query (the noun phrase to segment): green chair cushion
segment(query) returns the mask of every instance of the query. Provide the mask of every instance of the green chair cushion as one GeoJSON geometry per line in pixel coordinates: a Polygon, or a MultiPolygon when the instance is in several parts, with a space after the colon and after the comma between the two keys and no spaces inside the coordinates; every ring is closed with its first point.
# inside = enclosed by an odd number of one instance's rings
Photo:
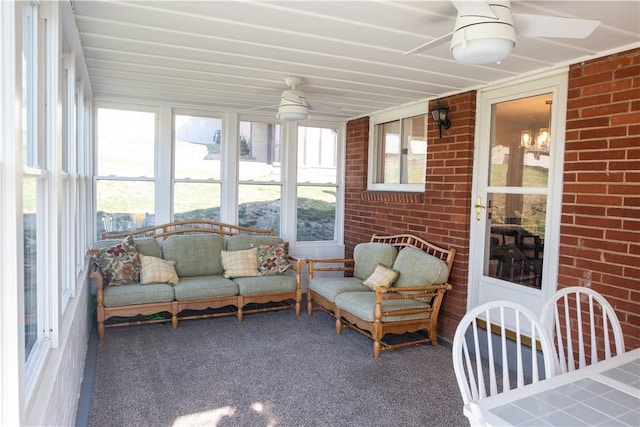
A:
{"type": "MultiPolygon", "coordinates": [[[[366,321],[370,322],[374,322],[375,298],[375,292],[370,291],[368,292],[346,292],[337,296],[335,302],[336,306],[340,309],[348,312],[366,321]]],[[[386,300],[382,302],[382,313],[413,308],[425,308],[424,312],[408,315],[388,316],[382,315],[382,322],[389,322],[410,320],[423,319],[428,319],[431,313],[426,310],[430,307],[428,303],[414,299],[409,299],[391,300],[386,300]]]]}
{"type": "Polygon", "coordinates": [[[366,280],[375,270],[378,264],[382,264],[386,267],[392,267],[398,253],[397,248],[389,244],[373,242],[357,244],[354,249],[353,257],[355,265],[354,268],[354,276],[362,281],[366,280]]]}
{"type": "Polygon", "coordinates": [[[405,247],[400,252],[395,260],[392,268],[400,273],[400,274],[393,286],[397,288],[412,286],[443,284],[449,273],[447,264],[442,260],[419,249],[411,247],[405,247]]]}
{"type": "Polygon", "coordinates": [[[362,280],[352,277],[313,277],[309,283],[309,289],[322,296],[331,302],[335,302],[336,296],[345,292],[372,292],[369,288],[362,284],[362,280]]]}

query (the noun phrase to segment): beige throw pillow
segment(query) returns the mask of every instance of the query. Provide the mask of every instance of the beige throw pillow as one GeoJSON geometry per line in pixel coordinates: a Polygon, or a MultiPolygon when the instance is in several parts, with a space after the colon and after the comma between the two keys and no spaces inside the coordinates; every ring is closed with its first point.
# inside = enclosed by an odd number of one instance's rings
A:
{"type": "Polygon", "coordinates": [[[363,283],[367,287],[375,291],[379,287],[388,288],[395,282],[400,273],[379,263],[374,271],[363,283]]]}
{"type": "Polygon", "coordinates": [[[258,251],[258,247],[246,250],[230,251],[221,251],[222,261],[224,272],[223,276],[226,278],[257,276],[259,275],[257,259],[258,251]]]}
{"type": "Polygon", "coordinates": [[[156,257],[140,255],[141,263],[141,284],[158,283],[163,283],[176,284],[180,281],[175,269],[175,261],[165,260],[156,257]]]}

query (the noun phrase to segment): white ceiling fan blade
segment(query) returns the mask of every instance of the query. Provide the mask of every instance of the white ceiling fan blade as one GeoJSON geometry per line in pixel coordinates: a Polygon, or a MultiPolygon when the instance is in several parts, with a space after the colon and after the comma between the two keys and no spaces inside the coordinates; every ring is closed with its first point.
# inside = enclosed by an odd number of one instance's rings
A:
{"type": "Polygon", "coordinates": [[[600,21],[594,20],[570,18],[514,13],[513,16],[517,36],[530,37],[572,38],[579,39],[586,38],[600,25],[600,21]]]}
{"type": "Polygon", "coordinates": [[[421,45],[403,53],[403,55],[407,55],[422,51],[432,46],[434,46],[440,43],[445,40],[449,39],[453,33],[454,32],[449,32],[449,33],[431,40],[421,45]]]}
{"type": "Polygon", "coordinates": [[[275,105],[271,105],[254,107],[248,108],[247,111],[251,111],[255,110],[266,109],[276,108],[280,105],[276,104],[275,105]]]}
{"type": "Polygon", "coordinates": [[[497,18],[495,14],[489,5],[486,0],[451,0],[451,2],[455,7],[458,11],[460,15],[475,15],[479,16],[497,18]]]}
{"type": "Polygon", "coordinates": [[[319,112],[330,113],[335,113],[341,111],[340,107],[315,102],[309,102],[307,99],[307,104],[309,109],[313,111],[319,112]]]}

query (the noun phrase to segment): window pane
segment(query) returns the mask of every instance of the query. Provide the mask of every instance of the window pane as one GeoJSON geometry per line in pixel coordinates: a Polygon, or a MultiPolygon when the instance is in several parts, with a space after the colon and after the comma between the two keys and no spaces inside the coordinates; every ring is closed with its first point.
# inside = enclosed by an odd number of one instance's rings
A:
{"type": "Polygon", "coordinates": [[[337,183],[337,131],[333,129],[299,126],[298,129],[298,156],[297,179],[299,183],[337,183]]]}
{"type": "Polygon", "coordinates": [[[155,114],[146,112],[118,110],[99,108],[97,115],[98,120],[97,127],[97,173],[101,176],[144,177],[154,177],[155,114]]]}
{"type": "Polygon", "coordinates": [[[245,181],[274,182],[281,182],[281,159],[282,137],[282,128],[280,124],[241,121],[239,132],[239,156],[240,160],[239,169],[239,181],[245,181]]]}
{"type": "Polygon", "coordinates": [[[336,239],[335,234],[336,202],[337,198],[337,187],[302,186],[300,184],[297,189],[297,241],[332,241],[336,239]]]}
{"type": "Polygon", "coordinates": [[[239,192],[238,196],[239,200],[238,213],[239,225],[244,226],[265,229],[273,228],[278,236],[280,232],[281,187],[280,185],[251,185],[241,184],[239,187],[239,192]]]}
{"type": "Polygon", "coordinates": [[[23,179],[23,216],[24,238],[24,285],[25,341],[25,359],[27,359],[33,346],[37,339],[37,236],[37,178],[24,176],[23,179]]]}
{"type": "Polygon", "coordinates": [[[175,177],[179,179],[189,178],[196,179],[208,179],[219,180],[221,175],[220,168],[221,160],[221,127],[222,123],[220,119],[213,118],[176,115],[175,120],[174,156],[175,166],[175,177]]]}
{"type": "Polygon", "coordinates": [[[182,220],[205,219],[215,221],[219,221],[220,217],[220,197],[221,185],[217,183],[213,184],[209,183],[176,183],[174,186],[174,217],[175,221],[182,220]]]}
{"type": "Polygon", "coordinates": [[[400,183],[401,159],[400,120],[382,124],[376,126],[378,162],[375,181],[376,183],[395,184],[400,183]]]}
{"type": "Polygon", "coordinates": [[[495,134],[492,138],[489,186],[524,187],[539,187],[546,188],[548,184],[549,160],[550,135],[551,127],[550,119],[552,93],[495,104],[492,109],[495,119],[495,134]]]}
{"type": "Polygon", "coordinates": [[[102,232],[115,232],[128,231],[150,226],[155,224],[154,200],[155,186],[154,182],[147,181],[99,180],[96,185],[97,193],[97,236],[100,237],[102,232]]]}
{"type": "Polygon", "coordinates": [[[406,154],[407,167],[406,180],[403,176],[403,183],[416,184],[425,183],[426,169],[427,136],[426,135],[427,115],[422,115],[403,120],[403,132],[405,143],[404,147],[406,154]]]}

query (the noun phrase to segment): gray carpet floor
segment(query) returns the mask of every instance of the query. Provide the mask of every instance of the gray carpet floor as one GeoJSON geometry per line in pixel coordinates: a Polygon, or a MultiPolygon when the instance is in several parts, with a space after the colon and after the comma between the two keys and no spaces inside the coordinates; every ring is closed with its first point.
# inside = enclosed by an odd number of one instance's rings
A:
{"type": "Polygon", "coordinates": [[[344,329],[341,335],[336,335],[333,318],[318,311],[310,317],[304,312],[298,317],[290,310],[247,315],[241,324],[233,317],[182,321],[175,332],[168,323],[107,329],[105,336],[98,344],[88,419],[88,426],[243,426],[259,427],[284,426],[468,426],[452,366],[450,349],[442,345],[435,347],[425,344],[384,352],[374,360],[371,340],[349,329],[344,329]]]}

